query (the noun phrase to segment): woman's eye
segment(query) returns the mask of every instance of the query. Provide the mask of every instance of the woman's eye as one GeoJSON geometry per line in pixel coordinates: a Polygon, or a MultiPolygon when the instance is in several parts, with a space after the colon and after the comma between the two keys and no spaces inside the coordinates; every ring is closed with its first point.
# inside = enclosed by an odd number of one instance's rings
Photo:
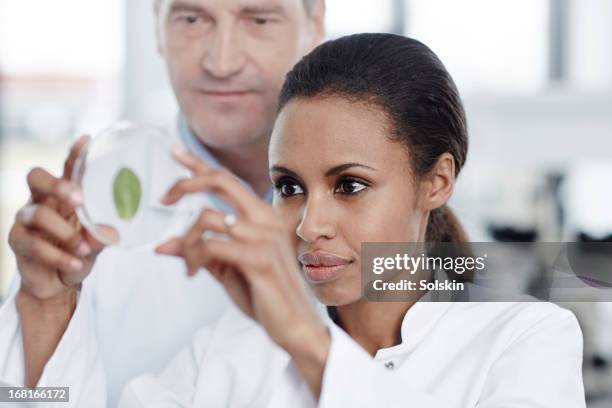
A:
{"type": "Polygon", "coordinates": [[[290,181],[279,181],[275,187],[282,197],[289,197],[301,194],[305,193],[304,192],[300,185],[294,182],[290,181]]]}
{"type": "Polygon", "coordinates": [[[360,181],[347,179],[340,182],[336,190],[336,192],[343,194],[355,194],[367,188],[366,184],[360,181]]]}

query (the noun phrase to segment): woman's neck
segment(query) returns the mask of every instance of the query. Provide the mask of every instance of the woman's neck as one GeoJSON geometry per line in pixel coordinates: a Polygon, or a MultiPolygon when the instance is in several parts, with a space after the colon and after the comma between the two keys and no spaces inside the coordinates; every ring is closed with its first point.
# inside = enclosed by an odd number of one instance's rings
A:
{"type": "Polygon", "coordinates": [[[362,299],[360,301],[347,305],[337,307],[337,312],[339,323],[348,334],[373,356],[379,349],[391,347],[401,342],[401,328],[404,317],[406,313],[415,302],[372,302],[362,299]]]}

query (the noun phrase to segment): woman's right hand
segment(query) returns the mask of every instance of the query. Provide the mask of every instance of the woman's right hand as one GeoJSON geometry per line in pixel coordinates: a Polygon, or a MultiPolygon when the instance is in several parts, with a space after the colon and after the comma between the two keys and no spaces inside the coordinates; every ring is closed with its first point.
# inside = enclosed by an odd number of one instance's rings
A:
{"type": "Polygon", "coordinates": [[[80,152],[89,139],[84,135],[72,147],[64,166],[63,176],[58,179],[42,168],[34,168],[28,175],[27,180],[31,195],[29,202],[18,212],[9,235],[9,244],[15,254],[21,279],[21,291],[39,301],[48,301],[74,291],[90,272],[98,254],[102,251],[104,245],[93,238],[79,223],[75,210],[83,201],[82,193],[78,187],[70,181],[73,166],[80,152]]]}

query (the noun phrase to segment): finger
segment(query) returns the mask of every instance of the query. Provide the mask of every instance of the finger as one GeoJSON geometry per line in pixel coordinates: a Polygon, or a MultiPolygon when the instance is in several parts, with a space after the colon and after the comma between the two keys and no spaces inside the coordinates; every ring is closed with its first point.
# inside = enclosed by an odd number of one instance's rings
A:
{"type": "Polygon", "coordinates": [[[249,284],[245,277],[241,273],[238,269],[228,266],[221,266],[221,270],[219,276],[219,280],[226,290],[228,294],[241,309],[249,314],[252,309],[249,299],[249,284]]]}
{"type": "Polygon", "coordinates": [[[84,267],[84,262],[70,253],[60,249],[38,235],[29,232],[25,229],[17,233],[12,242],[13,248],[18,256],[35,261],[52,269],[57,269],[69,275],[81,273],[84,267]]]}
{"type": "Polygon", "coordinates": [[[199,175],[206,174],[214,170],[214,168],[192,153],[179,144],[173,144],[171,151],[173,158],[189,170],[195,175],[199,175]]]}
{"type": "Polygon", "coordinates": [[[120,236],[118,231],[113,227],[109,225],[103,224],[95,224],[90,232],[88,229],[85,234],[87,241],[92,247],[94,251],[99,252],[105,247],[111,245],[117,244],[120,240],[120,236]]]}
{"type": "Polygon", "coordinates": [[[182,245],[183,239],[181,238],[174,238],[167,241],[160,245],[155,248],[155,252],[162,255],[175,256],[179,257],[183,256],[182,248],[183,244],[182,245]]]}
{"type": "Polygon", "coordinates": [[[223,277],[222,277],[224,270],[225,269],[223,264],[215,261],[213,261],[206,265],[207,272],[208,271],[219,283],[223,283],[222,282],[223,277]]]}
{"type": "Polygon", "coordinates": [[[216,194],[234,208],[241,215],[247,216],[254,219],[272,211],[270,206],[250,191],[235,177],[224,171],[216,170],[205,175],[200,175],[193,178],[185,179],[178,181],[168,192],[161,201],[165,204],[174,204],[183,197],[186,193],[207,192],[216,194]]]}
{"type": "Polygon", "coordinates": [[[59,214],[63,217],[80,232],[83,239],[92,249],[92,255],[96,255],[102,251],[106,246],[116,244],[119,240],[119,233],[115,228],[109,225],[101,224],[93,224],[86,228],[84,228],[77,215],[74,211],[67,212],[66,206],[59,206],[59,214]]]}
{"type": "Polygon", "coordinates": [[[256,225],[248,221],[238,217],[230,227],[226,223],[227,214],[213,209],[205,209],[200,216],[184,236],[183,245],[187,246],[191,245],[202,238],[207,231],[228,236],[233,239],[247,243],[256,243],[263,239],[267,239],[271,235],[269,229],[263,225],[256,225]]]}
{"type": "Polygon", "coordinates": [[[45,170],[37,167],[31,170],[27,177],[28,183],[34,202],[38,202],[48,197],[53,197],[63,204],[75,208],[83,204],[83,197],[79,188],[72,183],[66,180],[57,178],[53,176],[45,170]]]}
{"type": "Polygon", "coordinates": [[[82,135],[72,146],[69,153],[68,158],[65,160],[63,174],[62,178],[66,180],[70,180],[72,176],[74,165],[78,157],[83,149],[88,144],[91,139],[90,135],[82,135]]]}
{"type": "Polygon", "coordinates": [[[202,240],[198,240],[198,241],[189,246],[184,244],[182,248],[183,258],[184,258],[188,276],[192,276],[196,274],[199,268],[203,266],[202,258],[201,253],[201,248],[204,244],[202,240]]]}
{"type": "Polygon", "coordinates": [[[230,265],[240,269],[248,269],[248,255],[251,251],[250,247],[245,244],[233,241],[228,241],[212,238],[203,242],[201,241],[190,246],[184,246],[183,251],[187,265],[188,275],[193,275],[199,267],[206,267],[213,262],[225,265],[230,265]]]}
{"type": "Polygon", "coordinates": [[[32,204],[21,209],[17,214],[17,221],[30,228],[35,228],[43,232],[59,242],[61,246],[81,257],[87,256],[91,254],[92,250],[91,246],[83,240],[80,230],[66,221],[64,218],[48,207],[41,205],[32,204]]]}
{"type": "Polygon", "coordinates": [[[204,232],[209,231],[216,233],[228,233],[228,228],[225,224],[225,214],[217,210],[208,208],[203,210],[198,218],[185,235],[182,242],[183,246],[189,246],[201,239],[204,232]]]}

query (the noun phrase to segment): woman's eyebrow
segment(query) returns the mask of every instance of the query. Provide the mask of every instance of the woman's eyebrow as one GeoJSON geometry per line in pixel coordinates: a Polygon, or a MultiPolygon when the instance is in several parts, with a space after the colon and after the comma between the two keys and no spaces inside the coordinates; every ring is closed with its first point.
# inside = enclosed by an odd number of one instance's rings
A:
{"type": "Polygon", "coordinates": [[[285,167],[279,166],[273,166],[270,168],[270,172],[277,172],[285,174],[293,177],[297,179],[300,179],[299,175],[295,172],[285,167]]]}
{"type": "Polygon", "coordinates": [[[334,167],[327,171],[325,175],[327,177],[333,176],[338,174],[351,168],[356,167],[365,168],[371,170],[376,170],[375,168],[368,166],[364,164],[349,162],[350,163],[345,163],[334,167]]]}

